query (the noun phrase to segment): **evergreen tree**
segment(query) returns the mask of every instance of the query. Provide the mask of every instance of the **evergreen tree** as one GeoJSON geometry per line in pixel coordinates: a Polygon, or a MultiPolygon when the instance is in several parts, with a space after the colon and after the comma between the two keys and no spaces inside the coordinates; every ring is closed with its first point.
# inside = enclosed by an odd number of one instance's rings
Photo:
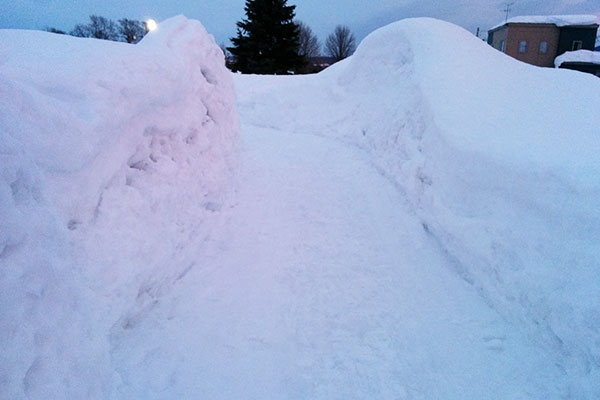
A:
{"type": "Polygon", "coordinates": [[[234,57],[233,70],[245,73],[268,74],[284,74],[295,70],[303,65],[303,57],[298,54],[299,42],[299,27],[293,22],[295,5],[287,5],[287,0],[246,0],[245,10],[247,18],[237,23],[237,37],[231,39],[233,46],[228,49],[234,57]]]}

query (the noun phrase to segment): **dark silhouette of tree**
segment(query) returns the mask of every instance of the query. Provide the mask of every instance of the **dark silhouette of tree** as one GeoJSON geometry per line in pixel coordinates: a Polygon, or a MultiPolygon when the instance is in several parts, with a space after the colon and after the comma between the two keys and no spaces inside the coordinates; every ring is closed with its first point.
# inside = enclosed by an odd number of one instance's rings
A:
{"type": "Polygon", "coordinates": [[[226,46],[225,43],[221,43],[219,46],[223,53],[224,54],[225,64],[227,68],[232,69],[233,59],[233,57],[231,53],[226,46]]]}
{"type": "Polygon", "coordinates": [[[77,24],[70,34],[74,36],[83,37],[90,37],[100,39],[117,41],[119,36],[117,26],[112,20],[96,15],[90,15],[90,23],[86,24],[77,24]]]}
{"type": "Polygon", "coordinates": [[[309,26],[299,20],[297,23],[299,31],[299,45],[298,54],[302,57],[303,65],[295,71],[298,73],[304,74],[317,72],[313,65],[314,60],[320,55],[320,50],[321,46],[319,41],[309,26]]]}
{"type": "Polygon", "coordinates": [[[247,18],[237,23],[237,37],[230,39],[234,46],[227,48],[233,56],[232,70],[245,73],[268,74],[286,74],[302,66],[302,57],[298,54],[299,40],[299,30],[297,25],[293,22],[295,5],[287,5],[287,0],[246,0],[245,11],[247,18]]]}
{"type": "Polygon", "coordinates": [[[299,20],[297,23],[299,30],[299,54],[304,57],[308,58],[317,57],[320,55],[320,48],[321,46],[318,39],[314,34],[312,30],[309,26],[299,20]]]}
{"type": "Polygon", "coordinates": [[[53,27],[47,27],[46,26],[45,31],[52,33],[59,34],[66,34],[66,32],[55,28],[53,27]]]}
{"type": "Polygon", "coordinates": [[[77,24],[69,34],[73,36],[80,37],[90,37],[90,32],[88,26],[84,24],[77,24]]]}
{"type": "Polygon", "coordinates": [[[333,33],[328,36],[326,42],[325,46],[327,53],[337,61],[339,61],[353,54],[356,48],[355,42],[355,38],[348,27],[340,25],[338,25],[335,29],[333,33]]]}
{"type": "Polygon", "coordinates": [[[140,21],[123,18],[118,21],[119,29],[120,39],[128,43],[136,43],[140,41],[144,36],[147,32],[145,24],[140,21]]]}

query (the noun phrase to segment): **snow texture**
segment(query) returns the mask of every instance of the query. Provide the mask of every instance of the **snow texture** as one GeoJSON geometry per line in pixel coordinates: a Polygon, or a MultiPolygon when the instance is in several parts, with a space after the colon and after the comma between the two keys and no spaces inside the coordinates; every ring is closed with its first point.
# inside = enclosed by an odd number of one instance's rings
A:
{"type": "Polygon", "coordinates": [[[138,288],[149,281],[174,279],[181,271],[164,269],[177,248],[188,245],[190,236],[202,235],[208,218],[229,201],[234,173],[239,122],[234,106],[233,81],[224,66],[222,52],[199,23],[178,16],[165,22],[135,45],[27,31],[0,30],[0,344],[0,399],[87,398],[109,398],[115,376],[110,364],[108,331],[141,294],[138,288]]]}
{"type": "Polygon", "coordinates": [[[575,26],[585,26],[599,24],[599,18],[595,15],[549,15],[545,16],[519,16],[510,18],[506,21],[491,28],[493,30],[504,25],[512,23],[546,24],[552,24],[558,27],[575,26]]]}
{"type": "Polygon", "coordinates": [[[555,67],[559,68],[561,64],[571,62],[579,63],[600,64],[600,52],[595,51],[583,50],[574,51],[566,52],[559,56],[555,60],[555,67]]]}
{"type": "Polygon", "coordinates": [[[600,125],[600,80],[569,70],[535,68],[498,52],[459,27],[433,19],[406,19],[378,30],[365,39],[352,57],[312,76],[249,76],[228,74],[223,65],[223,55],[199,23],[178,17],[164,22],[136,46],[32,32],[0,31],[0,378],[0,398],[209,399],[556,399],[591,400],[600,398],[600,125]],[[234,106],[234,82],[242,136],[238,146],[238,118],[234,106]]]}
{"type": "MultiPolygon", "coordinates": [[[[375,166],[402,191],[430,238],[446,254],[453,268],[495,311],[527,333],[545,355],[551,353],[556,374],[549,398],[597,398],[600,394],[599,298],[598,269],[600,262],[600,158],[600,113],[596,112],[600,99],[600,83],[595,77],[564,70],[540,69],[518,62],[490,48],[469,33],[450,24],[426,19],[405,20],[378,30],[364,40],[352,57],[313,77],[290,78],[238,77],[240,112],[254,124],[300,133],[317,132],[368,151],[375,166]],[[275,119],[272,112],[279,107],[288,110],[275,119]]],[[[545,398],[537,389],[522,397],[545,398]]],[[[515,394],[496,398],[520,397],[515,394]]]]}

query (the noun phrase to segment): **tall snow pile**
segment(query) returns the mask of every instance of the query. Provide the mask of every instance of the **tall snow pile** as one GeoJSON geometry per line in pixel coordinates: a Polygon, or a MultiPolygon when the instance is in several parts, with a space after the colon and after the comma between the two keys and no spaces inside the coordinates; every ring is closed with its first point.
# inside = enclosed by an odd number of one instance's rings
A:
{"type": "Polygon", "coordinates": [[[457,26],[431,19],[409,19],[384,27],[365,38],[354,55],[314,77],[280,79],[277,85],[263,77],[238,79],[241,112],[253,115],[252,124],[285,130],[327,136],[367,150],[374,165],[406,194],[427,235],[453,260],[455,271],[504,317],[521,328],[548,354],[552,354],[559,369],[564,372],[564,381],[551,383],[566,398],[589,399],[600,397],[600,117],[600,81],[593,76],[572,71],[538,68],[519,62],[499,52],[457,26]],[[277,122],[267,114],[274,106],[284,110],[277,122]]]}
{"type": "Polygon", "coordinates": [[[0,399],[109,398],[119,377],[112,375],[108,350],[112,334],[129,325],[137,307],[145,307],[183,273],[188,260],[177,260],[181,249],[208,235],[210,223],[230,201],[236,166],[236,152],[239,129],[232,78],[224,66],[223,54],[201,24],[179,16],[166,21],[136,45],[70,37],[41,32],[0,30],[0,346],[0,399]]]}

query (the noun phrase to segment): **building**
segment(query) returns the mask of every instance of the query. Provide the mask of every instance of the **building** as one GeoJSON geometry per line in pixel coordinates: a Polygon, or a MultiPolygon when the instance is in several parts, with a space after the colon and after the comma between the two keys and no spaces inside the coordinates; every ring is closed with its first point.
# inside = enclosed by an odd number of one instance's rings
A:
{"type": "Polygon", "coordinates": [[[497,49],[521,61],[534,65],[545,67],[555,67],[554,61],[556,57],[568,51],[587,50],[593,51],[595,44],[598,27],[598,17],[591,15],[565,15],[563,16],[525,16],[512,18],[488,31],[488,43],[497,49]]]}
{"type": "Polygon", "coordinates": [[[555,66],[558,68],[570,69],[593,74],[600,77],[600,52],[585,50],[577,50],[579,51],[566,52],[555,59],[555,66]]]}
{"type": "Polygon", "coordinates": [[[325,69],[334,64],[337,60],[333,57],[329,57],[320,56],[316,57],[309,57],[308,61],[307,72],[310,73],[316,73],[321,71],[325,69]]]}

